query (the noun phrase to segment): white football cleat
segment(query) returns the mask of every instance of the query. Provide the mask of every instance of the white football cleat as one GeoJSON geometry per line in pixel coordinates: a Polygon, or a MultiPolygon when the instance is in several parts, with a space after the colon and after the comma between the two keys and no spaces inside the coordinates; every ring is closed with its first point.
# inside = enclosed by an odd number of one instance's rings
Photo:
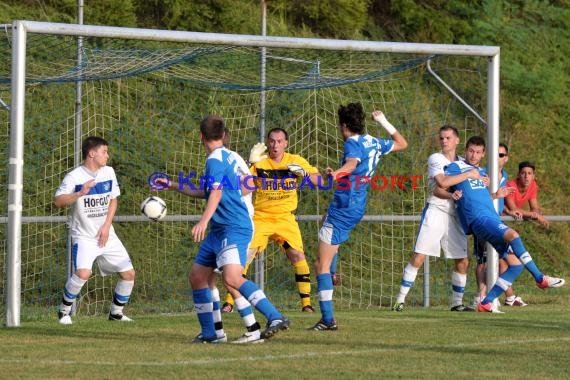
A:
{"type": "Polygon", "coordinates": [[[62,311],[58,312],[59,324],[64,325],[70,325],[73,323],[71,318],[69,314],[64,314],[62,311]]]}
{"type": "Polygon", "coordinates": [[[107,318],[111,321],[132,322],[133,322],[133,320],[125,315],[123,314],[109,314],[109,318],[107,318]]]}
{"type": "Polygon", "coordinates": [[[555,288],[563,286],[565,284],[565,280],[561,278],[551,277],[544,275],[542,281],[536,283],[538,287],[542,289],[549,288],[555,288]]]}
{"type": "Polygon", "coordinates": [[[255,330],[257,331],[249,332],[245,332],[242,336],[235,340],[230,343],[234,344],[250,344],[263,343],[265,339],[262,339],[260,335],[261,335],[259,330],[255,330]]]}

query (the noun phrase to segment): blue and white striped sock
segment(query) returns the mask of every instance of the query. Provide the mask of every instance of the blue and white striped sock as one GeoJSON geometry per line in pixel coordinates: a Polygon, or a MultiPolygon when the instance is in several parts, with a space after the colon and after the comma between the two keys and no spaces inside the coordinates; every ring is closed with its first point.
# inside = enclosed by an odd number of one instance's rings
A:
{"type": "Polygon", "coordinates": [[[317,276],[317,288],[319,299],[319,303],[323,321],[328,324],[334,320],[333,305],[333,286],[332,279],[330,273],[322,273],[317,276]]]}

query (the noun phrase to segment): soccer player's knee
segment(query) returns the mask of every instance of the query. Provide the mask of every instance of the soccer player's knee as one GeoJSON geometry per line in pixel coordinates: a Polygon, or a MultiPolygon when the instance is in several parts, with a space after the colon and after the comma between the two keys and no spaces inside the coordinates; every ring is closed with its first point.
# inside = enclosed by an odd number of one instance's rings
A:
{"type": "Polygon", "coordinates": [[[134,269],[131,269],[124,272],[119,273],[120,278],[126,281],[134,281],[136,273],[134,269]]]}
{"type": "Polygon", "coordinates": [[[242,284],[246,281],[241,275],[237,276],[230,275],[226,275],[223,279],[225,287],[228,288],[232,288],[238,290],[242,284]]]}
{"type": "Polygon", "coordinates": [[[505,240],[509,242],[519,237],[520,236],[514,229],[510,228],[509,228],[505,234],[505,240]]]}

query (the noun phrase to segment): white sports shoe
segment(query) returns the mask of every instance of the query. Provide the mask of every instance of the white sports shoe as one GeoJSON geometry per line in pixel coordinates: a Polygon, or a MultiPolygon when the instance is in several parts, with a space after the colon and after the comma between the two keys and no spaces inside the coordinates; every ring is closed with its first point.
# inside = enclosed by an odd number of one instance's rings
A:
{"type": "Polygon", "coordinates": [[[563,286],[565,284],[565,280],[561,278],[551,277],[544,275],[542,282],[537,282],[537,286],[542,289],[549,288],[555,288],[563,286]]]}
{"type": "Polygon", "coordinates": [[[520,307],[524,307],[528,304],[524,302],[521,297],[518,296],[517,295],[513,301],[505,300],[504,306],[520,307]]]}
{"type": "Polygon", "coordinates": [[[62,325],[70,325],[73,323],[71,318],[70,315],[59,312],[59,323],[62,325]]]}
{"type": "Polygon", "coordinates": [[[242,336],[235,340],[230,343],[237,344],[250,344],[263,343],[265,339],[262,339],[260,335],[261,335],[259,330],[255,330],[257,331],[249,332],[245,332],[242,336]]]}
{"type": "Polygon", "coordinates": [[[125,315],[123,314],[109,314],[109,315],[108,319],[111,321],[132,322],[133,322],[133,320],[125,315]]]}
{"type": "Polygon", "coordinates": [[[226,343],[227,341],[227,335],[221,336],[223,337],[218,337],[212,340],[208,340],[204,339],[203,335],[200,332],[191,342],[191,343],[196,344],[213,344],[226,343]]]}

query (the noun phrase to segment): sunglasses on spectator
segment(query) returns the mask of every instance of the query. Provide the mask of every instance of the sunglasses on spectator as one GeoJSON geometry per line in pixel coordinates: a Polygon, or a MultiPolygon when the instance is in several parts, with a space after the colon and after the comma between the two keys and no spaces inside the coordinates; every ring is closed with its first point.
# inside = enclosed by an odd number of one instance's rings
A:
{"type": "Polygon", "coordinates": [[[507,156],[509,154],[505,153],[500,153],[498,154],[499,158],[503,158],[507,156]]]}

